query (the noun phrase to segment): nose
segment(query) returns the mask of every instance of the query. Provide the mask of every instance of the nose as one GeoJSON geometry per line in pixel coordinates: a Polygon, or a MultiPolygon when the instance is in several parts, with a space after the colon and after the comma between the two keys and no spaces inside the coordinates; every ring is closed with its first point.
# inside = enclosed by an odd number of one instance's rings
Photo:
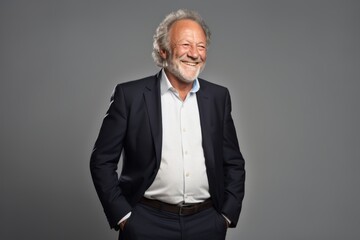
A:
{"type": "Polygon", "coordinates": [[[189,58],[190,57],[194,59],[200,58],[199,57],[199,52],[196,46],[192,45],[189,50],[187,54],[189,58]]]}

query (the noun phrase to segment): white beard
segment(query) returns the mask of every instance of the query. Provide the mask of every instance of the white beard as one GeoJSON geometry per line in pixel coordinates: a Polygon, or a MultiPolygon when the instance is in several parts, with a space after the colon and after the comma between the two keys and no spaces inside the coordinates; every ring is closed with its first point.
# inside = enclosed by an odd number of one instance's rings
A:
{"type": "MultiPolygon", "coordinates": [[[[191,73],[188,73],[182,63],[173,61],[174,60],[168,60],[166,66],[167,64],[167,70],[177,77],[180,81],[187,83],[192,83],[199,75],[204,68],[205,64],[204,63],[201,67],[197,67],[196,71],[191,73]]],[[[180,59],[177,60],[180,61],[180,59]]]]}

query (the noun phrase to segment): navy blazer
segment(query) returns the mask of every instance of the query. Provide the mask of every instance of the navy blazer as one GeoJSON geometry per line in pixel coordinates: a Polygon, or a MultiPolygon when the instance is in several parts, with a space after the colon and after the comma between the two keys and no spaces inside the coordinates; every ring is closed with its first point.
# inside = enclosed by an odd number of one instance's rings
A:
{"type": "MultiPolygon", "coordinates": [[[[111,227],[118,230],[118,221],[128,213],[137,203],[154,180],[160,165],[162,142],[162,125],[160,87],[161,72],[153,76],[117,85],[111,98],[111,103],[103,122],[91,156],[90,167],[94,184],[108,220],[111,227]],[[123,166],[119,178],[116,171],[122,150],[123,152],[123,166]]],[[[231,103],[229,93],[227,89],[199,78],[200,90],[196,93],[198,103],[202,133],[202,141],[209,184],[209,191],[215,207],[219,213],[225,214],[231,221],[230,227],[235,227],[237,223],[241,209],[244,192],[245,173],[243,156],[240,151],[235,129],[231,115],[231,103]]]]}

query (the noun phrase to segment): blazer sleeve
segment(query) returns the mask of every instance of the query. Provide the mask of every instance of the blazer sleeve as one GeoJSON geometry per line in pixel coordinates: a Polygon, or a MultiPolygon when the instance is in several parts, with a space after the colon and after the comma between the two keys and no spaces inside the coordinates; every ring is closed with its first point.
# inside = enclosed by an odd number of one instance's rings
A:
{"type": "Polygon", "coordinates": [[[242,205],[242,201],[244,197],[245,177],[245,162],[240,150],[238,142],[235,128],[231,114],[231,101],[229,92],[227,89],[226,95],[224,115],[223,138],[223,162],[225,182],[224,183],[225,187],[224,202],[222,210],[226,217],[228,217],[231,222],[230,227],[235,227],[238,221],[242,205]]]}
{"type": "Polygon", "coordinates": [[[122,151],[127,128],[127,113],[124,93],[120,85],[117,85],[112,95],[109,108],[105,116],[97,139],[91,155],[90,166],[91,175],[98,195],[111,228],[118,230],[118,221],[128,213],[133,209],[126,199],[118,183],[118,175],[116,171],[118,166],[119,159],[122,151]]]}

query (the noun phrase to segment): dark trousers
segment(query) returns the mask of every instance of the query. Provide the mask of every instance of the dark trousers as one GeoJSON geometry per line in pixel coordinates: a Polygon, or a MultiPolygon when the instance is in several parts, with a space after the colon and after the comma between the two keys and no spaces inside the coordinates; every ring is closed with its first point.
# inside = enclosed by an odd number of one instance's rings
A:
{"type": "Polygon", "coordinates": [[[206,240],[224,240],[226,235],[227,227],[224,217],[213,208],[207,209],[192,215],[183,216],[176,214],[159,210],[139,203],[132,211],[131,217],[127,221],[124,230],[119,233],[119,240],[206,240]]]}

